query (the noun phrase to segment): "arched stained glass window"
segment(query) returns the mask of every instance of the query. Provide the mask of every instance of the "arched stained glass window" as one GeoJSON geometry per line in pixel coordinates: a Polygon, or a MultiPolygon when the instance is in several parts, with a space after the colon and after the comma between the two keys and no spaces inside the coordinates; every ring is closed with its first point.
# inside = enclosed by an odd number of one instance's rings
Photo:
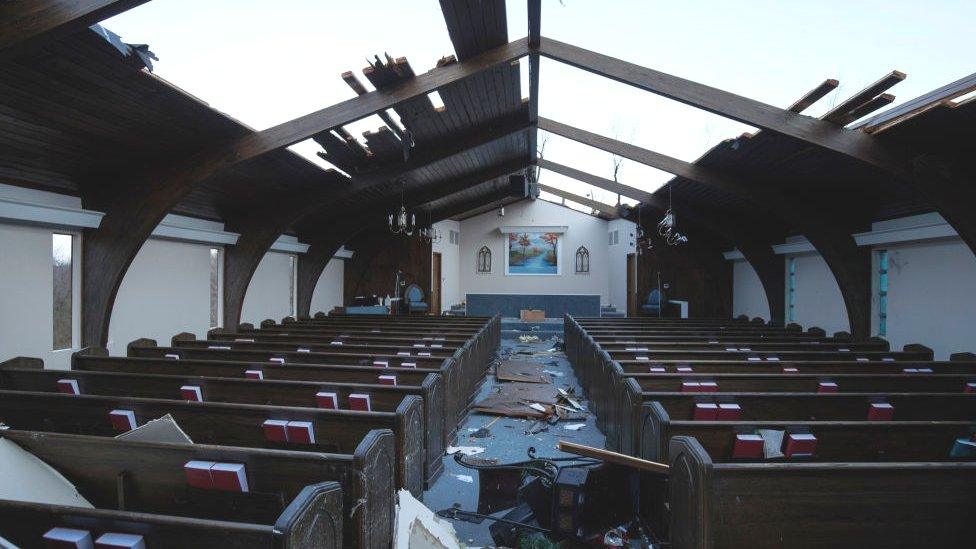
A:
{"type": "Polygon", "coordinates": [[[487,246],[482,246],[479,250],[477,256],[477,273],[490,273],[491,271],[492,256],[491,251],[487,246]]]}
{"type": "Polygon", "coordinates": [[[581,245],[576,252],[576,256],[575,273],[590,273],[590,255],[588,249],[581,245]]]}

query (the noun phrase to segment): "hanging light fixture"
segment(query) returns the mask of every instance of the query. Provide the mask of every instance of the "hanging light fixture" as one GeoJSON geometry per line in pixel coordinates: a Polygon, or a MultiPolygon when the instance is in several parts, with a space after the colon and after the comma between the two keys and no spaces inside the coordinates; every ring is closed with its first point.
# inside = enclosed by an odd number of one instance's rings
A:
{"type": "Polygon", "coordinates": [[[388,217],[388,222],[390,230],[393,234],[402,234],[411,236],[416,228],[415,214],[410,214],[409,216],[404,204],[404,181],[400,180],[401,190],[401,204],[398,212],[391,213],[388,217]]]}
{"type": "Polygon", "coordinates": [[[675,214],[673,210],[672,195],[672,187],[669,185],[668,189],[669,193],[669,204],[664,216],[659,222],[657,226],[658,233],[669,246],[676,246],[688,242],[688,238],[676,230],[677,223],[675,214]]]}
{"type": "Polygon", "coordinates": [[[418,234],[421,239],[431,244],[436,243],[441,241],[442,237],[441,231],[434,227],[430,211],[428,209],[428,222],[427,226],[419,230],[418,234]]]}

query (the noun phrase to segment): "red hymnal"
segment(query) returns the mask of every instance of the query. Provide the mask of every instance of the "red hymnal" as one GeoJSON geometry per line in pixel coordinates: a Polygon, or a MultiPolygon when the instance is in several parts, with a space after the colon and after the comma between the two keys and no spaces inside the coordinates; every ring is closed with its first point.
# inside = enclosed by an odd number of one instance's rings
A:
{"type": "Polygon", "coordinates": [[[764,453],[763,448],[764,444],[763,440],[759,435],[753,434],[738,434],[736,437],[733,452],[733,458],[744,459],[760,459],[764,457],[764,453]]]}
{"type": "Polygon", "coordinates": [[[77,380],[73,379],[59,379],[57,382],[57,386],[60,393],[68,394],[73,395],[77,395],[81,394],[77,380]]]}
{"type": "Polygon", "coordinates": [[[712,421],[716,420],[718,412],[718,406],[713,403],[696,403],[695,406],[693,419],[697,421],[712,421]]]}
{"type": "Polygon", "coordinates": [[[180,388],[181,395],[184,400],[199,402],[203,402],[202,391],[200,386],[185,385],[180,388]]]}
{"type": "Polygon", "coordinates": [[[889,421],[893,419],[894,407],[889,403],[871,403],[868,413],[868,421],[889,421]]]}
{"type": "Polygon", "coordinates": [[[249,490],[246,474],[245,466],[243,464],[231,463],[215,463],[210,470],[214,489],[223,491],[242,492],[248,492],[249,490]]]}
{"type": "Polygon", "coordinates": [[[262,425],[264,433],[266,439],[272,442],[284,443],[288,442],[287,427],[287,421],[283,420],[278,420],[270,419],[264,421],[262,425]]]}
{"type": "Polygon", "coordinates": [[[350,394],[348,398],[350,409],[361,411],[371,411],[371,402],[369,394],[350,394]]]}
{"type": "Polygon", "coordinates": [[[121,432],[126,432],[135,429],[137,426],[135,415],[133,411],[117,409],[110,412],[110,417],[114,430],[121,432]]]}
{"type": "Polygon", "coordinates": [[[333,392],[317,392],[316,396],[317,407],[325,409],[338,409],[338,403],[337,394],[333,392]]]}

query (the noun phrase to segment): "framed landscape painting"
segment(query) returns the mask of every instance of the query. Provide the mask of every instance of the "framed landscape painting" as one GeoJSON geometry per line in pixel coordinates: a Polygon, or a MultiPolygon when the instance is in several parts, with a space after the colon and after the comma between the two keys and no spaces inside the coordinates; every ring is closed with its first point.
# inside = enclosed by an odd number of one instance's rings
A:
{"type": "Polygon", "coordinates": [[[522,233],[508,233],[508,249],[506,269],[506,274],[513,275],[547,275],[551,276],[559,274],[560,238],[559,233],[551,232],[522,232],[522,233]]]}

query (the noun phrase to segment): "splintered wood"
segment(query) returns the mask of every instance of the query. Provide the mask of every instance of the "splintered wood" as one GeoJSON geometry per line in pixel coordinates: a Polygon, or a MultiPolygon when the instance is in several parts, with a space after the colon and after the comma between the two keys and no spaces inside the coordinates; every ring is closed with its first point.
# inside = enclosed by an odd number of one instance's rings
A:
{"type": "Polygon", "coordinates": [[[496,378],[502,381],[506,381],[551,384],[552,380],[551,376],[544,372],[544,365],[540,363],[518,360],[507,360],[502,362],[497,366],[496,373],[496,378]]]}

